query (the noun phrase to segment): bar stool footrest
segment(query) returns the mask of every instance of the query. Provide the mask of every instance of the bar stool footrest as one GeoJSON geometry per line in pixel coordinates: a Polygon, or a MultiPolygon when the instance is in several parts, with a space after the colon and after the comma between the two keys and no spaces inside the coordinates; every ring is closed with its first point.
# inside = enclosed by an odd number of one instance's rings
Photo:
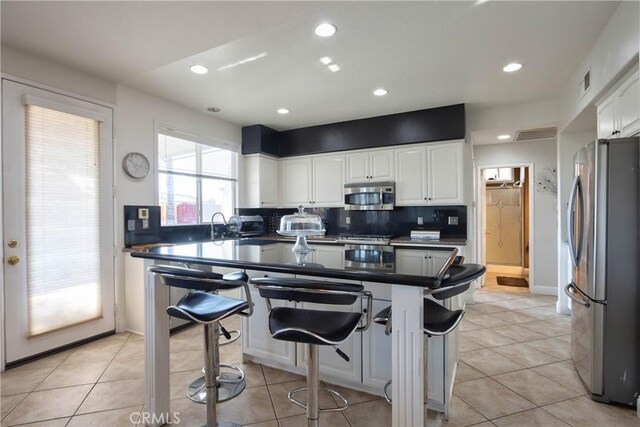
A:
{"type": "Polygon", "coordinates": [[[231,334],[232,338],[228,340],[224,337],[224,335],[221,331],[218,337],[225,338],[220,340],[219,342],[219,346],[223,346],[231,344],[235,342],[241,337],[241,333],[240,330],[234,330],[232,331],[227,331],[231,334]]]}
{"type": "MultiPolygon", "coordinates": [[[[342,406],[334,408],[319,409],[319,412],[333,412],[342,411],[346,410],[349,406],[348,401],[337,391],[332,389],[325,386],[320,386],[318,389],[319,391],[324,390],[333,395],[337,397],[343,402],[342,406]]],[[[293,388],[288,394],[288,400],[306,410],[307,409],[307,405],[292,397],[295,393],[301,392],[307,389],[307,385],[293,388]]]]}
{"type": "MultiPolygon", "coordinates": [[[[217,402],[224,402],[234,398],[240,394],[244,389],[246,385],[244,371],[240,368],[232,365],[220,364],[220,367],[230,369],[239,373],[229,372],[222,372],[216,379],[218,386],[218,397],[217,402]]],[[[207,395],[204,377],[201,377],[191,383],[187,388],[187,397],[194,402],[204,404],[206,403],[207,395]]]]}

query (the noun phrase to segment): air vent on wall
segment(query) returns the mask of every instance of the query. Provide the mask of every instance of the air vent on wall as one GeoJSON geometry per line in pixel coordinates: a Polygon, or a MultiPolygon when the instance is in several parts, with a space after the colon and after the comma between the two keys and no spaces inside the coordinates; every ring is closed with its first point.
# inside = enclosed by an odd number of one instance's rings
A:
{"type": "Polygon", "coordinates": [[[514,140],[516,142],[521,141],[525,141],[542,139],[555,138],[557,134],[557,127],[547,127],[545,128],[541,128],[524,130],[518,131],[514,140]]]}

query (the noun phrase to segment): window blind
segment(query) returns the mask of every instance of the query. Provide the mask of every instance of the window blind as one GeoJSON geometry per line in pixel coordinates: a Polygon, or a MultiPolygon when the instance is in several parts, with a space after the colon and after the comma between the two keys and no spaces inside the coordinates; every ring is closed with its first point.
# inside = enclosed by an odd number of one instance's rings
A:
{"type": "Polygon", "coordinates": [[[100,123],[96,120],[33,105],[26,105],[25,153],[26,157],[26,224],[27,282],[29,337],[35,336],[102,317],[101,260],[100,246],[99,137],[100,123]]]}

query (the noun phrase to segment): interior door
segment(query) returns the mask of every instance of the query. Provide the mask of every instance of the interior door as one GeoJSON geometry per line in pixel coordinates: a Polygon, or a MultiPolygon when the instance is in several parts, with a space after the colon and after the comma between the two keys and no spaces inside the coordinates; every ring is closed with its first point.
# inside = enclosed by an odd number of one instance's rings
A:
{"type": "Polygon", "coordinates": [[[112,109],[7,80],[2,80],[3,196],[4,277],[6,362],[10,363],[115,329],[114,300],[113,216],[112,182],[113,178],[112,139],[112,109]]]}

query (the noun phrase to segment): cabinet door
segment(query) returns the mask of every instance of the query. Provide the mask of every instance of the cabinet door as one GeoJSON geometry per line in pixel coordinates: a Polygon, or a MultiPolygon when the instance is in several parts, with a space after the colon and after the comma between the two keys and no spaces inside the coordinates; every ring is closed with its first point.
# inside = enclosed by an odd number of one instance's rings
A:
{"type": "Polygon", "coordinates": [[[615,132],[617,127],[616,118],[616,97],[613,95],[597,107],[597,138],[608,138],[614,135],[614,130],[615,132]]]}
{"type": "Polygon", "coordinates": [[[314,262],[318,263],[328,268],[340,269],[344,268],[344,247],[341,245],[324,245],[313,245],[314,262]]]}
{"type": "Polygon", "coordinates": [[[393,150],[382,150],[378,151],[374,151],[369,153],[370,163],[370,181],[374,182],[387,181],[393,181],[395,177],[394,170],[394,154],[393,150]]]}
{"type": "Polygon", "coordinates": [[[406,206],[427,205],[426,174],[426,151],[425,147],[415,147],[413,148],[404,148],[395,150],[395,162],[396,206],[406,206]]]}
{"type": "MultiPolygon", "coordinates": [[[[296,362],[295,343],[278,340],[273,339],[268,329],[268,320],[269,312],[265,299],[261,297],[257,289],[250,285],[251,298],[254,304],[254,311],[252,317],[242,317],[242,335],[243,353],[267,360],[274,361],[289,366],[295,366],[296,362]]],[[[270,276],[275,277],[294,277],[291,275],[271,273],[266,274],[262,272],[254,271],[246,271],[250,278],[270,276]]],[[[277,300],[271,300],[273,307],[278,307],[282,306],[293,307],[295,303],[277,300]]]]}
{"type": "Polygon", "coordinates": [[[313,205],[319,207],[344,207],[344,199],[343,195],[344,191],[345,173],[345,155],[333,155],[329,156],[319,156],[313,158],[313,205]]]}
{"type": "Polygon", "coordinates": [[[277,207],[278,203],[278,162],[269,158],[261,156],[259,162],[259,181],[260,207],[277,207]]]}
{"type": "Polygon", "coordinates": [[[346,157],[346,171],[347,175],[346,180],[347,183],[360,182],[368,182],[369,178],[369,154],[366,152],[359,152],[361,153],[347,154],[346,157]]]}
{"type": "Polygon", "coordinates": [[[453,204],[460,204],[464,202],[463,197],[463,178],[462,155],[464,142],[439,144],[431,147],[427,147],[428,200],[428,204],[432,205],[453,204]]]}
{"type": "Polygon", "coordinates": [[[618,130],[621,132],[616,136],[623,137],[634,135],[640,130],[640,76],[637,70],[633,75],[628,78],[622,85],[617,92],[618,112],[619,116],[618,125],[618,130]]]}
{"type": "MultiPolygon", "coordinates": [[[[363,333],[363,350],[362,354],[363,360],[363,376],[362,380],[363,384],[374,387],[382,393],[385,384],[391,379],[392,373],[392,361],[391,336],[387,336],[384,332],[385,326],[373,323],[368,330],[363,333]]],[[[390,305],[391,301],[381,300],[373,300],[373,316],[390,305]]]]}
{"type": "Polygon", "coordinates": [[[396,249],[395,251],[396,271],[405,274],[422,276],[424,274],[427,262],[424,251],[419,251],[408,249],[396,249]]]}
{"type": "Polygon", "coordinates": [[[311,159],[307,158],[295,159],[288,159],[280,161],[281,177],[281,195],[283,207],[298,207],[299,205],[308,206],[312,205],[311,183],[312,179],[311,168],[311,159]]]}
{"type": "MultiPolygon", "coordinates": [[[[336,346],[349,356],[350,361],[346,361],[337,354],[333,346],[325,345],[319,347],[319,357],[320,371],[321,375],[326,375],[346,381],[361,382],[362,364],[362,337],[360,332],[354,332],[346,341],[336,346]]],[[[359,300],[351,305],[330,305],[307,303],[298,303],[298,306],[306,309],[345,312],[361,312],[361,303],[359,300]]],[[[307,355],[307,345],[298,345],[298,367],[306,367],[307,355]]],[[[360,282],[347,280],[323,278],[323,280],[359,284],[360,282]]],[[[296,275],[296,277],[312,279],[318,280],[316,277],[296,275]]]]}

